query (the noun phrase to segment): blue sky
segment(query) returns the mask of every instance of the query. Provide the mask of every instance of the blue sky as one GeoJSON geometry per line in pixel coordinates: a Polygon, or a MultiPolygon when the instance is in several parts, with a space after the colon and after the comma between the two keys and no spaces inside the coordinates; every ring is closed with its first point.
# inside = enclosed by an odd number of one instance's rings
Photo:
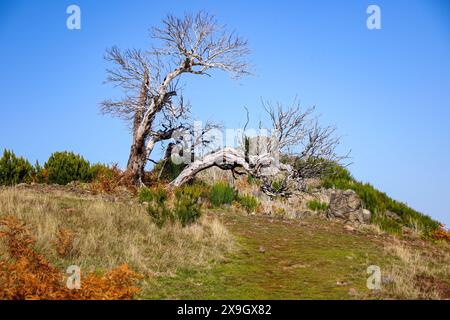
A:
{"type": "Polygon", "coordinates": [[[255,124],[262,115],[260,103],[261,98],[288,103],[298,96],[303,106],[316,105],[324,125],[336,125],[343,138],[343,150],[352,149],[352,172],[356,178],[371,183],[395,198],[450,225],[450,40],[450,3],[445,0],[408,0],[386,1],[378,0],[322,1],[182,1],[109,1],[77,0],[39,1],[0,1],[0,91],[0,148],[9,148],[33,161],[45,162],[50,153],[59,150],[72,150],[83,155],[92,162],[118,163],[125,166],[131,138],[124,124],[118,120],[99,115],[98,102],[118,94],[115,89],[103,83],[107,64],[102,59],[105,49],[114,45],[125,47],[149,48],[148,27],[158,24],[167,13],[180,14],[204,9],[217,15],[218,19],[249,40],[255,75],[235,82],[223,73],[215,73],[213,78],[187,76],[185,94],[192,104],[195,117],[204,120],[213,119],[222,121],[229,129],[244,125],[243,106],[248,106],[255,124]],[[70,31],[66,27],[66,8],[71,4],[79,4],[82,14],[82,29],[70,31]],[[381,7],[382,30],[366,29],[366,9],[371,3],[381,7]]]}

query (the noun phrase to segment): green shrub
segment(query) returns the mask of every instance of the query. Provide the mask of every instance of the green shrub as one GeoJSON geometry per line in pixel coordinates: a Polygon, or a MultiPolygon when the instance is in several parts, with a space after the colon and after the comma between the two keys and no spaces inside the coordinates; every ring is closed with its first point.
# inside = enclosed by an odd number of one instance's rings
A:
{"type": "Polygon", "coordinates": [[[167,205],[168,194],[166,189],[162,186],[158,186],[152,189],[145,187],[140,189],[139,196],[139,202],[148,202],[147,212],[148,212],[155,224],[159,227],[161,227],[167,223],[173,221],[173,213],[167,205]]]}
{"type": "Polygon", "coordinates": [[[45,164],[44,167],[47,172],[48,183],[54,183],[64,185],[73,181],[88,182],[92,181],[93,177],[93,174],[91,170],[90,163],[81,156],[73,153],[74,152],[54,152],[49,158],[45,164]]]}
{"type": "Polygon", "coordinates": [[[141,187],[139,191],[138,198],[140,203],[147,202],[151,202],[153,199],[153,194],[151,190],[147,187],[141,187]]]}
{"type": "Polygon", "coordinates": [[[171,210],[167,207],[165,203],[161,203],[153,202],[147,207],[147,211],[156,225],[161,228],[163,226],[168,222],[173,222],[173,214],[171,210]]]}
{"type": "Polygon", "coordinates": [[[14,185],[20,183],[28,183],[32,181],[34,173],[34,168],[29,162],[29,161],[22,157],[16,157],[13,151],[10,151],[5,149],[2,157],[0,160],[0,185],[14,185]]]}
{"type": "Polygon", "coordinates": [[[37,183],[45,183],[46,181],[46,175],[44,169],[40,164],[39,161],[36,161],[34,168],[33,177],[33,181],[37,183]]]}
{"type": "Polygon", "coordinates": [[[235,198],[236,197],[236,193],[234,189],[229,186],[226,182],[218,182],[212,186],[211,191],[210,189],[209,199],[211,203],[214,207],[218,207],[224,204],[231,204],[235,198]]]}
{"type": "Polygon", "coordinates": [[[183,226],[189,225],[199,219],[201,215],[201,206],[199,203],[200,197],[202,193],[202,189],[196,185],[187,185],[180,188],[175,191],[175,197],[174,210],[173,214],[175,219],[179,221],[183,226]]]}
{"type": "Polygon", "coordinates": [[[139,195],[139,200],[142,202],[148,202],[149,204],[147,210],[155,224],[161,227],[168,223],[179,221],[183,227],[184,227],[198,220],[201,215],[201,205],[199,204],[199,200],[202,193],[202,188],[197,185],[186,185],[175,190],[173,206],[168,206],[168,194],[165,188],[161,186],[149,189],[150,188],[141,188],[139,195]]]}
{"type": "Polygon", "coordinates": [[[327,210],[329,206],[328,205],[327,203],[316,200],[310,200],[312,201],[308,201],[307,205],[309,209],[313,210],[314,211],[320,211],[322,212],[327,210]]]}
{"type": "Polygon", "coordinates": [[[271,185],[275,193],[278,193],[282,191],[283,185],[283,180],[276,180],[272,181],[271,185]]]}
{"type": "Polygon", "coordinates": [[[150,188],[144,187],[140,189],[139,196],[139,201],[142,202],[151,202],[153,201],[159,204],[164,204],[168,199],[168,193],[166,189],[162,186],[156,186],[158,187],[150,188]]]}
{"type": "Polygon", "coordinates": [[[247,212],[247,213],[254,212],[258,206],[258,200],[254,197],[250,195],[242,195],[238,196],[238,201],[247,212]]]}
{"type": "Polygon", "coordinates": [[[107,165],[100,163],[96,163],[90,166],[90,175],[93,180],[101,176],[101,175],[107,178],[113,178],[115,174],[114,173],[114,169],[118,166],[116,165],[112,165],[111,167],[107,165]]]}

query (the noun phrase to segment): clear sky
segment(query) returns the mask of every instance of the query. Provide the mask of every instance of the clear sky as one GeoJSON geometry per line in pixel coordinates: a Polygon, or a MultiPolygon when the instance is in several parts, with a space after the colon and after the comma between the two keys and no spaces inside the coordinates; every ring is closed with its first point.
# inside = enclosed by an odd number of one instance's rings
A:
{"type": "Polygon", "coordinates": [[[450,225],[450,2],[443,0],[421,0],[269,1],[184,1],[152,1],[146,0],[112,1],[82,0],[12,1],[0,0],[0,148],[9,148],[33,161],[44,162],[53,151],[72,150],[83,155],[92,162],[118,163],[125,166],[131,138],[125,126],[119,120],[99,115],[98,102],[118,94],[115,89],[103,84],[106,64],[102,58],[106,48],[116,45],[122,48],[149,48],[148,27],[158,24],[167,13],[180,14],[203,9],[215,14],[219,20],[249,40],[255,75],[238,81],[230,80],[225,74],[215,73],[213,78],[186,76],[185,96],[191,101],[196,118],[221,120],[227,128],[237,128],[245,122],[243,105],[249,108],[255,123],[261,115],[260,97],[289,104],[297,95],[304,106],[316,105],[323,124],[335,124],[343,138],[343,150],[352,149],[352,172],[356,178],[368,182],[397,199],[450,225]],[[381,7],[382,30],[368,30],[366,26],[366,9],[371,3],[381,7]],[[81,30],[67,30],[66,25],[66,7],[75,3],[81,7],[81,30]]]}

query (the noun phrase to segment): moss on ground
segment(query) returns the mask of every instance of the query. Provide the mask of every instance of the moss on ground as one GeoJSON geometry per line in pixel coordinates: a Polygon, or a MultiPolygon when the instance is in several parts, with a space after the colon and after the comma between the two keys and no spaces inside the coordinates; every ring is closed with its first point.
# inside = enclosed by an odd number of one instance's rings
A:
{"type": "Polygon", "coordinates": [[[306,222],[273,220],[266,217],[247,216],[228,213],[222,214],[222,220],[236,237],[239,247],[235,253],[227,257],[226,261],[215,264],[212,268],[203,270],[181,270],[173,277],[163,277],[154,279],[150,284],[144,297],[156,299],[347,299],[369,297],[369,291],[366,287],[367,274],[366,270],[369,265],[382,265],[385,259],[382,247],[370,241],[366,236],[352,233],[345,230],[342,225],[318,220],[310,220],[306,222]]]}

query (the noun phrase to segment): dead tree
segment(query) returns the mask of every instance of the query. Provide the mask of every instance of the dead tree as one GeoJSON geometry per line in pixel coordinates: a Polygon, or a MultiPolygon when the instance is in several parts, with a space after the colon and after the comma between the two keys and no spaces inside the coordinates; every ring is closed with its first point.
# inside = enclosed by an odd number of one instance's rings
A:
{"type": "Polygon", "coordinates": [[[108,100],[103,102],[101,106],[102,111],[120,117],[130,123],[133,136],[127,168],[132,174],[135,184],[141,185],[145,166],[155,145],[159,142],[170,138],[174,131],[182,129],[186,126],[186,119],[189,114],[188,109],[184,106],[182,97],[174,102],[175,96],[180,97],[179,79],[183,74],[208,75],[210,70],[215,69],[226,71],[234,77],[239,77],[248,74],[248,65],[243,58],[249,53],[246,41],[232,32],[228,32],[224,26],[218,24],[214,16],[202,12],[195,15],[185,15],[182,19],[170,15],[162,21],[162,28],[152,28],[150,37],[155,43],[150,51],[130,50],[122,51],[115,47],[107,51],[105,58],[116,67],[107,70],[107,80],[123,89],[125,96],[118,100],[108,100]]]}
{"type": "MultiPolygon", "coordinates": [[[[269,103],[264,102],[263,104],[271,124],[271,128],[267,129],[268,134],[264,147],[253,148],[246,143],[237,148],[224,148],[195,161],[187,166],[175,180],[171,182],[171,186],[179,186],[190,180],[201,171],[214,166],[235,172],[243,172],[261,180],[261,190],[270,196],[289,196],[292,192],[302,190],[307,179],[321,177],[348,156],[339,156],[336,152],[336,148],[339,143],[339,138],[335,136],[335,129],[331,127],[320,128],[317,119],[313,115],[314,107],[303,111],[295,100],[293,105],[285,109],[279,104],[274,107],[269,103]],[[276,188],[273,183],[276,178],[280,182],[276,188]],[[260,150],[255,153],[249,152],[249,150],[260,150]]],[[[260,137],[252,138],[243,136],[243,141],[248,140],[258,143],[260,137]]]]}

